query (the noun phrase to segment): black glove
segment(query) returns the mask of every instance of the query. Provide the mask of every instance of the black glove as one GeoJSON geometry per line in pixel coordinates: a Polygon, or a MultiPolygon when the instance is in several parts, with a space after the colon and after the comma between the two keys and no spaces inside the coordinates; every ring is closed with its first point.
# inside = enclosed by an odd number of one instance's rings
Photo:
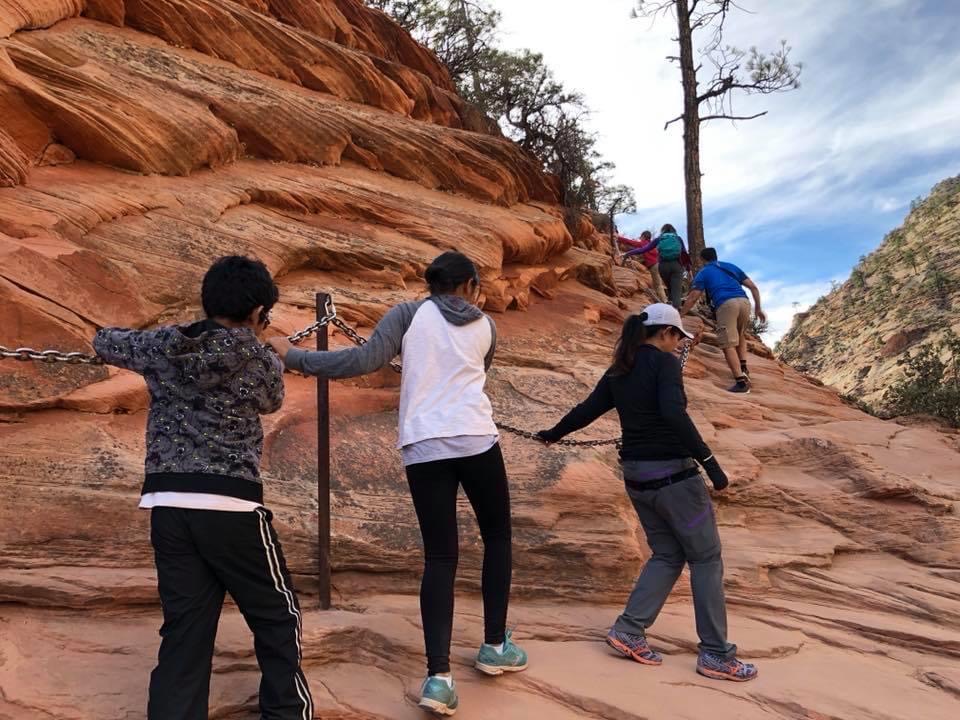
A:
{"type": "Polygon", "coordinates": [[[706,472],[715,490],[724,490],[729,484],[729,480],[717,461],[713,455],[700,462],[706,472]]]}
{"type": "Polygon", "coordinates": [[[545,443],[554,443],[561,438],[552,430],[541,430],[536,433],[538,439],[545,443]]]}

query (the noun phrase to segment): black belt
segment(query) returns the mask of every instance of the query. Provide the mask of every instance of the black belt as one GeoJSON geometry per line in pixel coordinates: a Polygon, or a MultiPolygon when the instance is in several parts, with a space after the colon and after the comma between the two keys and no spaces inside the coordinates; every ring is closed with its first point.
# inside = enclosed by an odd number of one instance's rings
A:
{"type": "Polygon", "coordinates": [[[670,485],[698,476],[700,472],[699,468],[690,468],[663,478],[647,482],[641,482],[625,479],[625,483],[629,488],[644,491],[661,489],[670,485]]]}

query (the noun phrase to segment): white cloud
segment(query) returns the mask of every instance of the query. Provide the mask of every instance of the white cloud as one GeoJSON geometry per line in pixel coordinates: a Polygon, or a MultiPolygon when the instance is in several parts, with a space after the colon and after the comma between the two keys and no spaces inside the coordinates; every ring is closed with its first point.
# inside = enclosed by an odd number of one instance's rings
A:
{"type": "MultiPolygon", "coordinates": [[[[745,123],[708,123],[703,127],[701,148],[705,207],[709,223],[711,214],[730,209],[726,225],[708,228],[708,242],[732,251],[757,227],[778,222],[845,217],[868,208],[884,213],[905,206],[926,181],[930,169],[910,158],[960,157],[960,55],[951,49],[960,23],[959,8],[913,0],[882,0],[869,3],[749,0],[752,14],[737,12],[731,16],[726,40],[735,45],[774,48],[784,36],[805,65],[802,88],[794,93],[738,100],[737,110],[746,113],[769,109],[769,116],[745,123]]],[[[632,0],[493,0],[503,14],[504,45],[539,50],[564,84],[585,93],[603,154],[617,164],[617,180],[635,187],[641,212],[635,224],[642,228],[667,221],[683,226],[682,134],[677,124],[664,133],[663,123],[680,112],[681,92],[678,70],[663,58],[675,52],[670,18],[629,20],[632,0]]],[[[938,167],[942,177],[959,169],[938,167]]]]}
{"type": "Polygon", "coordinates": [[[791,283],[768,279],[761,276],[754,278],[761,292],[761,297],[769,322],[769,330],[764,336],[765,342],[772,347],[790,329],[795,315],[806,311],[822,296],[830,291],[832,282],[840,282],[843,278],[833,278],[829,280],[805,283],[791,283]]]}

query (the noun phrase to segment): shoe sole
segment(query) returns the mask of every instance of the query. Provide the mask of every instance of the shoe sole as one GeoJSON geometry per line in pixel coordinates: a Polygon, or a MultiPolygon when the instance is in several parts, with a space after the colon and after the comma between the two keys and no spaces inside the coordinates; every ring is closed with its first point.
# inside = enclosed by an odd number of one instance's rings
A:
{"type": "Polygon", "coordinates": [[[528,664],[526,663],[521,666],[499,666],[487,665],[476,661],[475,666],[477,670],[489,676],[499,676],[505,673],[520,672],[528,668],[528,664]]]}
{"type": "Polygon", "coordinates": [[[450,707],[438,701],[424,698],[419,701],[418,706],[423,709],[434,714],[442,716],[451,716],[455,714],[457,707],[450,707]]]}
{"type": "Polygon", "coordinates": [[[726,673],[719,671],[714,671],[697,666],[697,673],[711,679],[723,680],[737,682],[747,682],[756,678],[758,674],[748,677],[742,678],[726,673]]]}
{"type": "Polygon", "coordinates": [[[614,639],[607,637],[606,642],[609,646],[625,657],[633,660],[641,664],[651,666],[658,666],[662,665],[662,660],[650,660],[644,659],[636,655],[625,645],[614,639]]]}

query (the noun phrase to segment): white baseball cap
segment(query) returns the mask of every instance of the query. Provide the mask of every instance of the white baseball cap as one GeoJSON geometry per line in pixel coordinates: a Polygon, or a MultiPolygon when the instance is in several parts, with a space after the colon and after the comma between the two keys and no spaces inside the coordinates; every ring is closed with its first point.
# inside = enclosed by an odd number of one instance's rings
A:
{"type": "Polygon", "coordinates": [[[647,316],[643,323],[646,326],[671,326],[679,330],[689,339],[694,339],[694,335],[686,331],[683,326],[680,314],[674,306],[664,303],[658,303],[647,306],[643,312],[647,316]]]}

